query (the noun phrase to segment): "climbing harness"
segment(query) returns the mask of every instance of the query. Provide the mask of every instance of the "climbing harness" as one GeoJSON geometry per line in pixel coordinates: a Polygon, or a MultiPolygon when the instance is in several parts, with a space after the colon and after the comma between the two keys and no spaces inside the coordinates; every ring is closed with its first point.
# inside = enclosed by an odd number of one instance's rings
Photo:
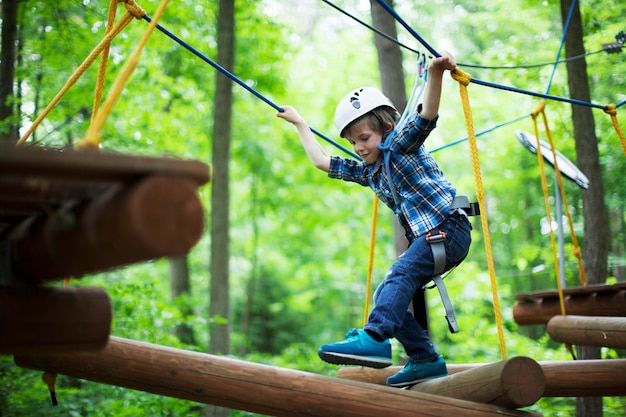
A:
{"type": "MultiPolygon", "coordinates": [[[[437,288],[439,292],[445,311],[449,329],[451,333],[457,333],[459,329],[455,316],[454,310],[441,274],[446,270],[446,251],[444,242],[447,236],[444,232],[437,230],[432,230],[427,233],[426,240],[430,245],[433,257],[434,264],[432,281],[437,288]]],[[[454,198],[450,208],[452,212],[459,210],[464,211],[467,216],[473,216],[480,215],[480,211],[478,203],[470,203],[466,196],[458,196],[454,198]]],[[[433,288],[424,286],[422,289],[433,288]]]]}

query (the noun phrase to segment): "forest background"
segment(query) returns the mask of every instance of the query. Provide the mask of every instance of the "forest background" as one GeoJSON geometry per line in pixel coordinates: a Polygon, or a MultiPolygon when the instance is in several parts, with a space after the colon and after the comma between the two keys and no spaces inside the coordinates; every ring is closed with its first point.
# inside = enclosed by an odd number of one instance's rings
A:
{"type": "MultiPolygon", "coordinates": [[[[74,280],[71,284],[106,287],[114,307],[113,335],[204,352],[209,348],[209,327],[229,324],[233,357],[335,376],[337,368],[320,362],[316,353],[319,344],[341,339],[346,329],[363,325],[373,195],[365,188],[327,179],[309,163],[292,126],[274,117],[275,110],[235,84],[230,165],[230,317],[210,316],[210,185],[198,190],[207,212],[207,233],[186,258],[191,285],[189,293],[172,297],[169,259],[156,260],[74,280]]],[[[478,140],[506,345],[509,355],[526,355],[538,360],[570,359],[565,347],[550,341],[543,326],[518,327],[511,316],[515,293],[557,287],[549,231],[555,220],[547,220],[536,157],[525,149],[515,137],[515,130],[534,131],[530,114],[541,104],[538,98],[476,85],[469,86],[475,130],[486,131],[478,140]]],[[[275,103],[294,105],[314,128],[336,139],[332,118],[336,102],[352,87],[381,84],[373,32],[320,1],[283,2],[276,0],[236,2],[236,34],[235,75],[275,103]]],[[[550,94],[568,97],[567,76],[562,64],[551,74],[563,32],[558,4],[532,0],[479,2],[478,1],[396,1],[396,10],[435,50],[450,50],[463,70],[480,79],[543,94],[551,81],[550,94]]],[[[135,72],[103,131],[103,150],[140,155],[166,155],[212,162],[212,132],[216,71],[161,34],[153,34],[135,72]]],[[[21,49],[16,74],[21,90],[21,127],[26,128],[103,36],[109,2],[88,0],[32,1],[20,1],[21,49]]],[[[39,373],[17,368],[10,357],[0,357],[0,416],[179,416],[204,415],[202,405],[60,376],[57,388],[60,405],[53,408],[39,373]]],[[[473,246],[467,260],[446,279],[462,332],[449,335],[437,293],[429,292],[431,332],[435,344],[450,363],[479,363],[501,359],[480,222],[474,220],[473,246]]],[[[626,3],[585,0],[580,2],[585,38],[586,56],[592,99],[599,104],[616,103],[626,99],[624,53],[608,54],[601,49],[622,29],[626,3]]],[[[611,221],[608,283],[626,280],[626,254],[624,156],[609,117],[599,110],[594,112],[607,204],[611,221]]],[[[444,83],[440,122],[426,144],[460,194],[476,196],[458,84],[449,77],[444,83]]],[[[95,66],[70,90],[31,139],[41,146],[67,147],[79,140],[88,128],[96,75],[95,66]]],[[[172,1],[160,23],[211,58],[217,55],[217,1],[172,1]]],[[[557,149],[575,163],[570,104],[547,102],[546,111],[557,149]]],[[[375,286],[395,257],[392,215],[382,207],[378,224],[373,276],[375,286]]],[[[134,22],[113,42],[107,87],[111,85],[145,29],[145,21],[134,22]]],[[[550,416],[572,415],[575,399],[544,399],[529,409],[550,416]]],[[[564,183],[577,233],[582,233],[581,191],[574,183],[564,183]]],[[[370,21],[368,1],[336,1],[337,5],[366,22],[370,21]]],[[[566,236],[567,286],[578,286],[578,272],[570,238],[566,236]]],[[[605,416],[624,415],[626,408],[623,398],[604,398],[605,416]]],[[[414,83],[418,59],[405,49],[404,56],[408,87],[414,83]]],[[[399,40],[417,49],[422,49],[409,34],[399,27],[399,40]]],[[[146,0],[140,3],[151,15],[159,2],[146,0]]],[[[624,352],[602,349],[603,358],[621,357],[624,352]]],[[[324,143],[329,153],[343,153],[324,143]]],[[[232,410],[232,416],[253,414],[232,410]]],[[[555,186],[548,180],[551,197],[555,186]]]]}

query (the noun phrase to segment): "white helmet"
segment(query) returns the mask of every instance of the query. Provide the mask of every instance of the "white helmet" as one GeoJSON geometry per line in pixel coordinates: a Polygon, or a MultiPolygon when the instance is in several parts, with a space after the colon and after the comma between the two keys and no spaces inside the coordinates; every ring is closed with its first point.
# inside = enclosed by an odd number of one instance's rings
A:
{"type": "Polygon", "coordinates": [[[342,137],[344,129],[351,123],[360,117],[379,107],[385,106],[390,108],[397,112],[396,108],[390,100],[377,89],[372,87],[362,87],[348,93],[339,103],[335,111],[334,120],[336,127],[342,137]]]}

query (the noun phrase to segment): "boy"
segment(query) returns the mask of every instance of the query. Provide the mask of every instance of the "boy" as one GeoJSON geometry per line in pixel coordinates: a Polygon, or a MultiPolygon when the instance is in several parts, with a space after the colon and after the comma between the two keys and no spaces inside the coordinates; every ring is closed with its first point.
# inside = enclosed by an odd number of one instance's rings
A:
{"type": "Polygon", "coordinates": [[[276,115],[295,125],[304,148],[313,164],[331,177],[370,186],[380,199],[396,213],[409,241],[409,247],[393,264],[374,294],[375,304],[363,329],[349,329],[344,341],[320,346],[320,358],[328,363],[358,365],[379,368],[391,365],[391,345],[388,339],[395,337],[403,346],[410,360],[401,371],[387,379],[387,385],[401,387],[413,385],[427,379],[447,376],[447,368],[442,356],[437,353],[426,334],[408,308],[415,292],[429,282],[434,274],[436,261],[428,237],[430,233],[442,235],[445,248],[445,271],[457,265],[466,257],[471,241],[471,226],[463,210],[452,208],[456,190],[446,179],[434,160],[422,144],[436,125],[440,101],[443,72],[454,69],[456,65],[452,55],[445,53],[429,62],[428,81],[424,91],[423,102],[413,114],[395,131],[398,113],[391,101],[376,89],[367,86],[351,92],[342,99],[335,112],[335,123],[342,137],[347,139],[362,161],[326,155],[304,120],[293,107],[286,106],[276,115]]]}

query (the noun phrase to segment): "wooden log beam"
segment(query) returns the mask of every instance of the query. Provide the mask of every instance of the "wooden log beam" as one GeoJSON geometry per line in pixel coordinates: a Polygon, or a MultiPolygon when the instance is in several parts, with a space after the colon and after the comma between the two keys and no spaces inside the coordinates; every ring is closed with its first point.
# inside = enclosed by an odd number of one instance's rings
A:
{"type": "MultiPolygon", "coordinates": [[[[603,316],[626,317],[626,290],[622,288],[618,290],[612,291],[590,292],[594,290],[592,288],[588,294],[582,292],[578,293],[566,294],[564,299],[566,314],[586,316],[603,316]]],[[[560,303],[558,297],[549,297],[549,298],[530,295],[523,299],[518,299],[513,306],[513,312],[514,320],[520,325],[545,324],[553,317],[561,314],[560,303]]]]}
{"type": "Polygon", "coordinates": [[[74,354],[16,355],[14,360],[18,366],[63,374],[75,377],[203,403],[275,416],[363,417],[389,415],[396,417],[433,416],[462,416],[466,417],[483,416],[527,416],[536,414],[439,396],[346,380],[206,354],[111,337],[106,347],[100,351],[74,354]]]}
{"type": "Polygon", "coordinates": [[[626,396],[626,359],[601,359],[597,360],[582,360],[539,362],[543,370],[547,382],[544,397],[592,397],[615,396],[626,396]]]}
{"type": "Polygon", "coordinates": [[[0,350],[0,354],[31,353],[78,350],[99,349],[106,345],[110,332],[112,315],[110,301],[106,292],[100,288],[77,287],[67,288],[58,287],[52,288],[24,288],[0,287],[0,350]]]}
{"type": "Polygon", "coordinates": [[[606,347],[617,349],[626,349],[626,317],[592,317],[568,315],[564,316],[559,315],[551,318],[547,325],[547,332],[554,341],[566,343],[574,345],[606,347]]]}
{"type": "MultiPolygon", "coordinates": [[[[540,366],[531,358],[520,356],[481,366],[466,367],[463,372],[449,370],[450,376],[429,380],[411,387],[413,391],[436,394],[443,396],[488,404],[493,404],[509,408],[519,408],[533,405],[541,398],[545,388],[546,381],[540,366]]],[[[344,370],[359,368],[342,368],[343,374],[339,373],[338,377],[348,378],[344,370]]],[[[376,383],[386,384],[386,379],[378,377],[376,383]]],[[[393,374],[390,372],[383,373],[388,376],[393,374]]]]}
{"type": "Polygon", "coordinates": [[[131,186],[114,189],[102,194],[86,204],[59,210],[52,214],[23,224],[11,234],[13,269],[14,278],[36,283],[64,278],[69,276],[78,277],[82,275],[137,262],[168,256],[180,256],[186,254],[201,237],[203,230],[203,209],[196,192],[194,184],[182,177],[151,176],[131,186]]]}
{"type": "MultiPolygon", "coordinates": [[[[546,383],[543,397],[592,397],[615,396],[626,396],[626,369],[626,359],[600,359],[598,360],[547,361],[539,361],[544,374],[546,383]]],[[[388,377],[400,371],[402,367],[395,366],[381,369],[350,367],[341,368],[337,376],[341,378],[370,383],[385,385],[388,377]]],[[[450,375],[484,366],[486,364],[448,364],[448,371],[450,375]]]]}

